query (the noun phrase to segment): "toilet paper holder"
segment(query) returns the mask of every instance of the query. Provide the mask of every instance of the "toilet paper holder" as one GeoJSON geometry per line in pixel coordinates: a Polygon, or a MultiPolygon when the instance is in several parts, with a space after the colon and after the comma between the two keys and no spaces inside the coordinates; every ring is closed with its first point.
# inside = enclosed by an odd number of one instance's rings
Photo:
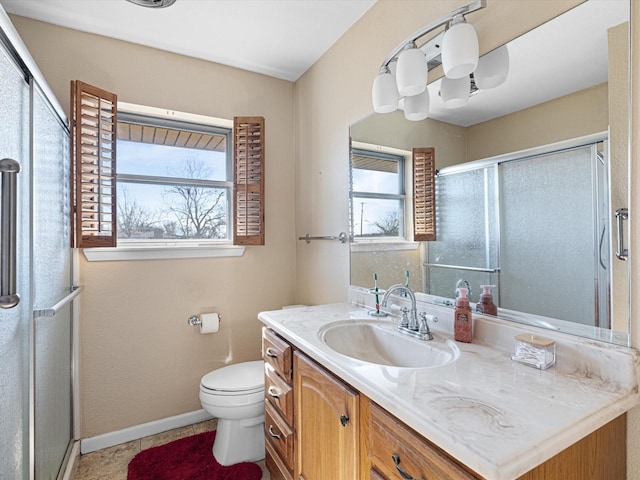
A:
{"type": "MultiPolygon", "coordinates": [[[[199,315],[193,315],[188,318],[187,322],[189,326],[199,326],[202,324],[202,320],[201,320],[199,315]]],[[[222,320],[222,315],[218,314],[220,320],[219,321],[221,324],[222,320]]]]}

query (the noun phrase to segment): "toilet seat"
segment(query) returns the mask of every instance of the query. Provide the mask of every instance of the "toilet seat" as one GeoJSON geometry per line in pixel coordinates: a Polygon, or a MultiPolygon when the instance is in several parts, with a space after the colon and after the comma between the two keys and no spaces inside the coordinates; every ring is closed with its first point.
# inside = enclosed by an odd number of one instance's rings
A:
{"type": "Polygon", "coordinates": [[[259,361],[245,362],[226,366],[211,372],[202,377],[200,388],[202,392],[212,395],[231,396],[247,395],[264,391],[264,361],[260,360],[259,361]]]}

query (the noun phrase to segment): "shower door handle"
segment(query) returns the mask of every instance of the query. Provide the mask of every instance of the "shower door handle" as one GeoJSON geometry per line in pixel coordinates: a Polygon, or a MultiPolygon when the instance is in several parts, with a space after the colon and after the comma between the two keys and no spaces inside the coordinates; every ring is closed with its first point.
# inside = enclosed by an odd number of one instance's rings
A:
{"type": "Polygon", "coordinates": [[[16,292],[16,251],[17,195],[17,175],[20,171],[20,163],[12,159],[6,158],[0,160],[1,186],[0,229],[1,234],[0,245],[0,308],[12,308],[18,305],[20,299],[16,292]]]}
{"type": "Polygon", "coordinates": [[[624,261],[628,259],[628,249],[624,248],[624,220],[628,219],[628,208],[620,208],[616,210],[615,215],[617,223],[618,237],[616,256],[619,259],[624,261]]]}

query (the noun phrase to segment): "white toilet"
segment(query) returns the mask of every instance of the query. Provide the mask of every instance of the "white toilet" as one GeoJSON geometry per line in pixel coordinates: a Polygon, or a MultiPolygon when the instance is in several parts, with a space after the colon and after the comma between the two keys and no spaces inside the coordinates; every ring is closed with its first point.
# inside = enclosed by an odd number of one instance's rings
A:
{"type": "Polygon", "coordinates": [[[229,365],[211,372],[202,377],[199,396],[204,409],[218,419],[217,430],[213,446],[213,455],[220,464],[226,466],[241,462],[253,462],[265,458],[264,435],[264,361],[260,360],[229,365]]]}

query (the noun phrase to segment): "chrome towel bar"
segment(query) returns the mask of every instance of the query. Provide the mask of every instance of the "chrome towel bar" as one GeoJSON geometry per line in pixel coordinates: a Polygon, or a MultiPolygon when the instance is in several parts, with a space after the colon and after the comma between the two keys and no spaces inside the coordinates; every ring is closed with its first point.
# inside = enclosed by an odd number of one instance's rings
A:
{"type": "Polygon", "coordinates": [[[308,243],[311,243],[312,240],[337,240],[342,243],[346,243],[348,239],[348,235],[344,232],[340,232],[337,236],[311,236],[307,233],[306,235],[298,238],[300,240],[304,240],[308,243]]]}
{"type": "Polygon", "coordinates": [[[487,273],[500,273],[500,268],[485,268],[471,267],[450,265],[429,263],[424,263],[423,266],[430,267],[442,268],[447,269],[451,269],[467,271],[487,273]]]}
{"type": "Polygon", "coordinates": [[[63,307],[70,303],[84,290],[84,286],[74,286],[71,288],[71,292],[57,303],[51,307],[46,309],[35,309],[33,313],[34,313],[34,318],[47,317],[52,317],[56,315],[63,307]]]}

